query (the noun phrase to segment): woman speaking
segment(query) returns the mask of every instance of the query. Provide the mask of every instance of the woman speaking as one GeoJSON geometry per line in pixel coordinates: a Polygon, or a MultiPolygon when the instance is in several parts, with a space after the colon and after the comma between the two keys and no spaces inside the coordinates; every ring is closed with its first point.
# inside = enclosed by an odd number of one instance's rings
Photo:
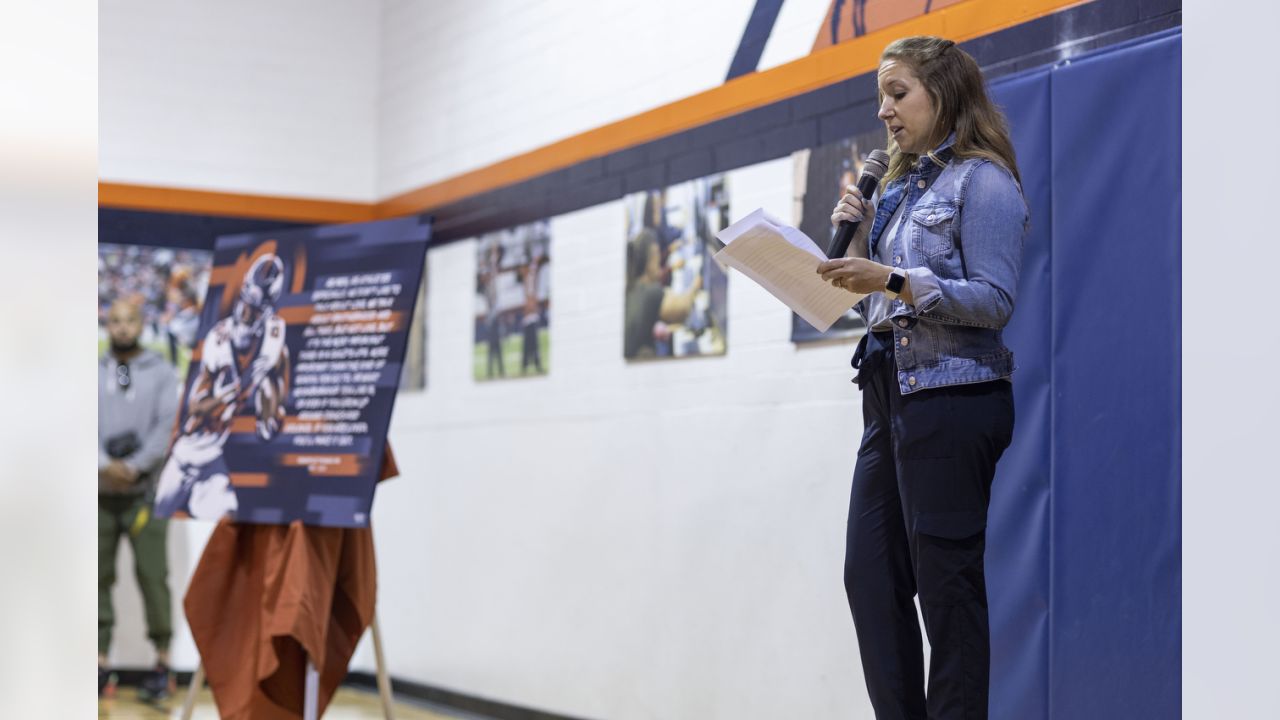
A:
{"type": "Polygon", "coordinates": [[[869,329],[852,360],[863,399],[864,430],[854,472],[848,522],[844,580],[857,634],[866,684],[877,719],[986,719],[988,710],[989,632],[983,558],[987,510],[997,462],[1011,440],[1014,412],[1010,377],[1014,368],[1012,353],[1003,345],[1002,330],[1012,314],[1028,216],[1007,124],[989,97],[978,64],[951,40],[913,36],[893,42],[883,52],[878,71],[879,117],[887,126],[890,163],[877,207],[851,186],[834,209],[832,223],[863,220],[847,257],[823,262],[817,271],[834,285],[867,296],[857,306],[869,329]],[[920,630],[913,597],[918,595],[932,654],[926,695],[920,630]]]}

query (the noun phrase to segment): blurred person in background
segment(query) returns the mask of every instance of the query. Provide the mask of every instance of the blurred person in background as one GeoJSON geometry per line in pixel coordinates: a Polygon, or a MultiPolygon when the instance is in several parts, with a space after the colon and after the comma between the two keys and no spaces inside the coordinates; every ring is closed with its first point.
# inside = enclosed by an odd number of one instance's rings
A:
{"type": "Polygon", "coordinates": [[[659,235],[654,229],[646,227],[628,243],[625,305],[624,358],[656,357],[655,329],[659,322],[666,324],[681,324],[685,322],[694,306],[695,299],[702,286],[702,276],[697,274],[688,290],[677,293],[664,286],[659,235]]]}
{"type": "Polygon", "coordinates": [[[498,278],[501,274],[504,251],[500,242],[495,238],[483,258],[479,274],[480,289],[486,301],[487,376],[489,379],[505,376],[501,340],[502,319],[498,306],[498,278]]]}
{"type": "Polygon", "coordinates": [[[98,688],[101,696],[109,681],[108,657],[114,622],[112,591],[116,578],[117,551],[121,537],[126,536],[133,550],[135,573],[144,603],[148,635],[156,650],[155,668],[144,677],[138,692],[145,699],[161,700],[169,694],[168,650],[171,636],[171,597],[167,581],[166,520],[153,517],[151,511],[157,472],[164,458],[177,409],[176,371],[158,354],[138,345],[143,326],[142,310],[136,302],[116,300],[106,315],[110,349],[98,361],[98,455],[99,477],[98,518],[98,688]]]}
{"type": "Polygon", "coordinates": [[[524,298],[523,313],[521,323],[523,339],[522,350],[521,373],[525,375],[532,364],[537,374],[546,374],[542,362],[538,334],[542,324],[542,310],[538,295],[538,282],[540,269],[547,263],[547,257],[531,242],[527,254],[531,259],[523,268],[522,286],[524,298]]]}

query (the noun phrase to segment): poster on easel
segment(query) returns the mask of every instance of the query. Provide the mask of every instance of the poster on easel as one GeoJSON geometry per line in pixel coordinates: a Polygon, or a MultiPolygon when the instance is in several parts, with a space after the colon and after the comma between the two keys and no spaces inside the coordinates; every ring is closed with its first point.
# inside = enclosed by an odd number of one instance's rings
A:
{"type": "Polygon", "coordinates": [[[159,517],[230,518],[244,523],[286,524],[299,519],[310,526],[367,527],[391,414],[400,380],[430,234],[430,220],[414,218],[219,237],[170,451],[156,484],[155,511],[159,517]]]}

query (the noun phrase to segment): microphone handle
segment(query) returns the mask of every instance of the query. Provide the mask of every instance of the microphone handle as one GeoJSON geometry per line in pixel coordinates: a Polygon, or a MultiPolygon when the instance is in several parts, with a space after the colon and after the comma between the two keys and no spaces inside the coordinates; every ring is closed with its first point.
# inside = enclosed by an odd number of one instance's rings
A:
{"type": "MultiPolygon", "coordinates": [[[[836,259],[844,257],[853,238],[861,222],[840,221],[837,231],[828,249],[827,255],[829,259],[836,259]]],[[[864,173],[859,179],[857,186],[864,199],[871,198],[874,194],[878,185],[878,179],[868,173],[864,173]]]]}

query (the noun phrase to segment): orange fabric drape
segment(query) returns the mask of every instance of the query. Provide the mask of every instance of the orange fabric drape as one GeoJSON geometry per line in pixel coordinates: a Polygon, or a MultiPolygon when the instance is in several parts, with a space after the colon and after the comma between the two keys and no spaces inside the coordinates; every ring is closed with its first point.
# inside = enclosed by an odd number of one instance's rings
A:
{"type": "MultiPolygon", "coordinates": [[[[376,595],[376,566],[371,530],[304,526],[299,520],[289,525],[240,524],[223,520],[213,530],[184,598],[184,609],[221,717],[230,720],[289,720],[302,717],[306,657],[313,658],[320,675],[319,709],[322,713],[344,677],[356,644],[373,618],[376,595]]],[[[388,446],[384,455],[382,480],[399,474],[388,446]]]]}

